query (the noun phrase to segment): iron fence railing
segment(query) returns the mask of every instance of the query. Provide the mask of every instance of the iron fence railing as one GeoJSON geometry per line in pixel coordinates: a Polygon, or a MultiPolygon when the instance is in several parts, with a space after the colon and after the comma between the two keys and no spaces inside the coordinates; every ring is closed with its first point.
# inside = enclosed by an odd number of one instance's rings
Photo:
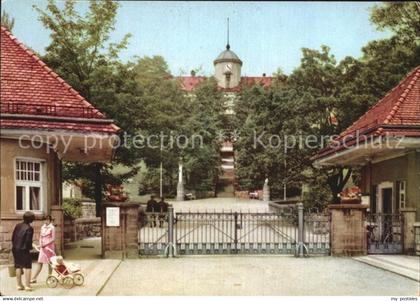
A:
{"type": "Polygon", "coordinates": [[[301,204],[297,206],[289,206],[282,208],[276,208],[276,212],[180,212],[174,213],[171,205],[167,213],[142,213],[140,220],[139,237],[139,255],[167,255],[176,254],[185,255],[208,254],[294,254],[300,256],[311,254],[329,254],[330,250],[330,222],[328,214],[317,212],[305,213],[301,204]]]}
{"type": "Polygon", "coordinates": [[[142,212],[140,216],[140,226],[138,234],[139,248],[139,255],[165,255],[166,248],[168,245],[169,240],[168,237],[168,213],[160,213],[142,212]]]}
{"type": "Polygon", "coordinates": [[[403,252],[403,214],[372,213],[367,215],[366,224],[367,241],[369,254],[398,254],[403,252]]]}
{"type": "Polygon", "coordinates": [[[16,114],[37,115],[41,115],[63,117],[71,117],[92,118],[97,117],[98,111],[92,107],[68,106],[58,106],[50,104],[43,104],[27,102],[2,102],[0,105],[0,112],[3,114],[16,114]]]}
{"type": "Polygon", "coordinates": [[[330,235],[331,217],[329,212],[306,211],[304,215],[304,243],[308,249],[308,254],[321,254],[330,255],[330,235]]]}
{"type": "Polygon", "coordinates": [[[420,256],[420,222],[416,222],[415,224],[414,222],[414,226],[415,244],[415,251],[416,255],[420,256]]]}

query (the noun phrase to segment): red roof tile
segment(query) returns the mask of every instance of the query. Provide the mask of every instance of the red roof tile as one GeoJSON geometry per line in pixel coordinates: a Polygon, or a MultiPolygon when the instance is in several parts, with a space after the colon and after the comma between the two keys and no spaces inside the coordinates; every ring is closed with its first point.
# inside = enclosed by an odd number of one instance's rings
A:
{"type": "MultiPolygon", "coordinates": [[[[418,66],[393,89],[341,134],[335,141],[343,142],[345,138],[347,143],[354,139],[356,143],[357,136],[363,134],[372,137],[390,135],[397,136],[420,137],[420,66],[418,66]]],[[[320,151],[313,159],[320,159],[343,149],[343,147],[337,147],[333,148],[329,146],[320,151]]]]}
{"type": "Polygon", "coordinates": [[[264,87],[268,87],[272,85],[273,79],[273,77],[261,76],[263,77],[242,77],[241,80],[241,84],[244,85],[250,86],[258,84],[264,86],[264,87]]]}
{"type": "Polygon", "coordinates": [[[1,128],[31,128],[54,130],[58,129],[91,132],[115,133],[120,129],[110,121],[84,98],[53,71],[32,52],[28,49],[3,27],[1,27],[1,90],[0,94],[1,100],[1,128]],[[61,122],[59,117],[71,118],[61,122]],[[39,116],[46,116],[44,120],[40,121],[39,116]],[[31,116],[37,116],[35,120],[31,120],[31,116]],[[104,120],[98,124],[97,119],[104,120]],[[55,117],[54,122],[49,119],[55,117]]]}
{"type": "Polygon", "coordinates": [[[204,81],[206,77],[198,76],[181,76],[177,78],[180,80],[182,89],[185,91],[190,92],[200,83],[204,81]]]}

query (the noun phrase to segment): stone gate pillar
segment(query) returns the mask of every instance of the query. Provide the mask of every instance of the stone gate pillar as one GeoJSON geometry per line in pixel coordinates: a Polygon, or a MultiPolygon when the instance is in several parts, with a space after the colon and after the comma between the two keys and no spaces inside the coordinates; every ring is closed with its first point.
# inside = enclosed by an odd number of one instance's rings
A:
{"type": "Polygon", "coordinates": [[[120,203],[116,202],[106,202],[102,204],[102,211],[101,215],[102,223],[102,258],[116,258],[121,259],[138,257],[138,226],[139,204],[134,202],[124,202],[120,203]]]}
{"type": "Polygon", "coordinates": [[[55,246],[57,249],[57,254],[63,254],[64,246],[64,217],[63,210],[60,206],[55,205],[51,206],[51,216],[54,222],[53,222],[55,226],[55,246]]]}
{"type": "Polygon", "coordinates": [[[329,206],[329,208],[331,215],[331,254],[337,256],[352,256],[367,255],[367,236],[365,228],[365,222],[367,205],[355,204],[334,204],[329,206]]]}
{"type": "Polygon", "coordinates": [[[403,253],[406,254],[412,254],[415,252],[414,231],[414,224],[416,221],[416,209],[414,208],[401,208],[400,211],[402,213],[403,219],[402,221],[403,225],[403,253]]]}

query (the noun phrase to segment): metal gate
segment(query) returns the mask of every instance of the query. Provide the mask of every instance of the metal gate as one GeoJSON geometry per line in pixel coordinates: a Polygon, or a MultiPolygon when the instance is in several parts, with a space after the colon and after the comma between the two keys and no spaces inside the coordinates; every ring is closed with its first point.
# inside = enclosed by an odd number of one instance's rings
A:
{"type": "Polygon", "coordinates": [[[304,235],[303,242],[307,249],[308,254],[329,255],[331,251],[330,248],[330,233],[331,217],[330,213],[326,211],[306,210],[304,216],[304,235]]]}
{"type": "Polygon", "coordinates": [[[168,233],[169,229],[168,218],[168,213],[143,213],[140,217],[140,226],[138,235],[139,247],[139,255],[164,255],[167,251],[168,244],[169,240],[168,233]]]}
{"type": "Polygon", "coordinates": [[[368,254],[402,254],[403,250],[403,214],[392,214],[376,213],[367,215],[367,224],[366,226],[367,234],[368,254]]]}
{"type": "Polygon", "coordinates": [[[302,255],[313,254],[329,255],[330,251],[330,221],[329,214],[316,212],[304,212],[302,205],[280,208],[273,212],[173,212],[173,208],[169,206],[169,212],[160,214],[150,213],[144,213],[140,221],[139,238],[139,255],[170,255],[174,254],[183,255],[216,254],[298,254],[302,255]]]}
{"type": "Polygon", "coordinates": [[[179,255],[190,254],[288,254],[294,253],[296,245],[297,231],[297,224],[292,215],[276,213],[260,213],[226,212],[217,213],[197,212],[181,213],[176,213],[175,235],[177,250],[179,255]]]}

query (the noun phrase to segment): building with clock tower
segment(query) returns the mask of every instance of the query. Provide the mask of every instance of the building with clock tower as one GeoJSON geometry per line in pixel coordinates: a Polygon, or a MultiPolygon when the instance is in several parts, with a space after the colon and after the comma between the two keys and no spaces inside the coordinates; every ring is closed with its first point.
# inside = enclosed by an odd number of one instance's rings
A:
{"type": "MultiPolygon", "coordinates": [[[[246,86],[260,85],[264,87],[270,87],[274,79],[265,75],[259,76],[242,76],[241,71],[243,63],[236,53],[232,51],[228,41],[225,50],[220,53],[213,62],[214,68],[214,77],[220,90],[224,92],[226,105],[226,115],[234,114],[234,106],[238,93],[246,86]]],[[[218,196],[222,196],[227,197],[235,195],[235,173],[234,150],[234,141],[226,140],[221,148],[221,168],[223,172],[219,179],[218,188],[218,196]]],[[[201,83],[206,77],[198,76],[192,71],[190,76],[180,76],[179,78],[182,88],[188,93],[194,93],[195,87],[201,83]]]]}
{"type": "MultiPolygon", "coordinates": [[[[267,88],[271,86],[273,81],[273,77],[268,77],[265,73],[260,76],[242,76],[241,71],[243,62],[236,53],[232,51],[229,42],[229,18],[227,21],[227,40],[226,49],[219,54],[213,62],[214,68],[214,72],[213,76],[217,83],[218,87],[224,94],[226,109],[225,114],[230,115],[234,114],[235,103],[238,99],[238,93],[245,87],[257,85],[267,88]]],[[[220,150],[221,156],[221,167],[222,173],[219,178],[217,193],[218,196],[227,197],[235,196],[236,184],[235,180],[234,137],[225,140],[220,150]]],[[[182,89],[189,94],[194,94],[194,89],[207,77],[201,76],[197,76],[193,70],[190,76],[182,76],[178,77],[181,84],[182,89]]]]}

